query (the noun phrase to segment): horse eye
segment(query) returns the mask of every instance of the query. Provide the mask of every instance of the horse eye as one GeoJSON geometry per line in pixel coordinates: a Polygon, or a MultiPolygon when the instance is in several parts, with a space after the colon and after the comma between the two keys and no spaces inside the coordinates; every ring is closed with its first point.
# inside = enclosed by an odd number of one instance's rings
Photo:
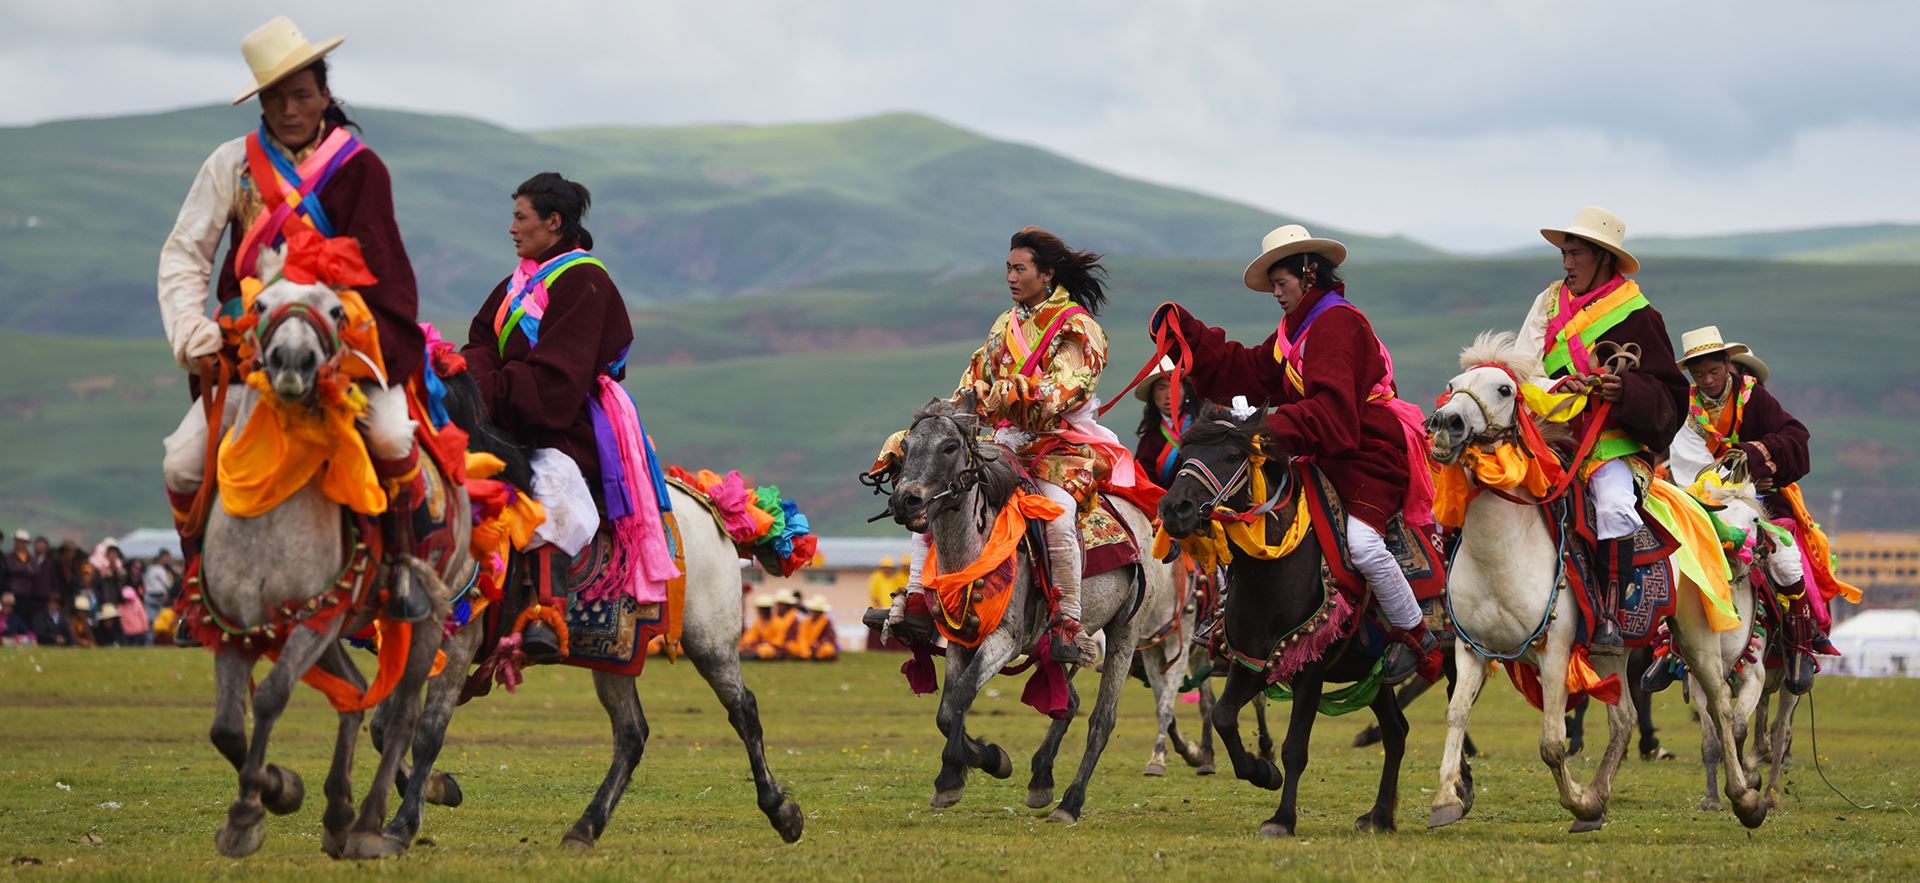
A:
{"type": "Polygon", "coordinates": [[[1503,384],[1498,387],[1499,394],[1503,397],[1510,397],[1514,394],[1511,385],[1503,384]]]}
{"type": "Polygon", "coordinates": [[[950,455],[958,453],[960,449],[960,444],[956,441],[948,441],[942,445],[942,454],[950,455]]]}
{"type": "Polygon", "coordinates": [[[335,306],[330,311],[330,315],[333,320],[337,322],[344,320],[344,311],[343,307],[335,306]]]}

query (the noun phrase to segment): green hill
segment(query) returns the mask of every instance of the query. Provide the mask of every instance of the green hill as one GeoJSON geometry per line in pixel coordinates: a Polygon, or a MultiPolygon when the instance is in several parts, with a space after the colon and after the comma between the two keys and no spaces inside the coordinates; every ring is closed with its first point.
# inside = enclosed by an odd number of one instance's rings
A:
{"type": "MultiPolygon", "coordinates": [[[[879,505],[854,479],[882,438],[928,398],[949,393],[965,358],[1006,299],[996,273],[940,278],[921,273],[872,273],[791,291],[637,310],[634,361],[627,383],[666,459],[692,467],[738,468],[797,497],[825,532],[882,531],[863,522],[879,505]]],[[[1640,277],[1674,334],[1710,321],[1756,348],[1775,369],[1774,392],[1814,430],[1815,476],[1808,495],[1821,516],[1831,489],[1847,489],[1844,525],[1920,528],[1920,361],[1912,357],[1906,322],[1891,322],[1920,292],[1902,268],[1676,260],[1660,261],[1640,277]]],[[[5,331],[0,345],[0,503],[29,526],[98,533],[167,519],[158,479],[159,440],[176,425],[185,407],[182,384],[160,342],[46,337],[5,331]]],[[[1456,351],[1481,329],[1514,327],[1536,291],[1558,270],[1551,261],[1461,261],[1353,266],[1350,294],[1369,314],[1396,357],[1403,395],[1426,406],[1456,371],[1456,351]]],[[[1268,335],[1278,317],[1272,300],[1238,288],[1238,262],[1119,258],[1113,262],[1113,303],[1102,319],[1114,341],[1104,392],[1114,396],[1150,352],[1143,325],[1156,303],[1173,298],[1249,343],[1268,335]]],[[[1141,408],[1129,398],[1110,413],[1107,424],[1129,439],[1141,408]]]]}
{"type": "MultiPolygon", "coordinates": [[[[429,316],[461,314],[479,302],[512,265],[505,230],[510,189],[536,171],[557,169],[588,184],[596,198],[589,220],[599,253],[620,270],[624,291],[634,303],[663,303],[804,285],[853,272],[908,269],[931,273],[996,266],[1008,235],[1027,223],[1042,223],[1078,245],[1117,254],[1227,258],[1243,255],[1262,232],[1287,220],[1251,207],[1111,175],[1036,148],[987,139],[926,117],[898,114],[834,123],[767,126],[584,129],[524,134],[470,119],[355,107],[351,111],[394,174],[396,202],[429,316]]],[[[247,108],[205,107],[159,114],[0,128],[0,303],[17,329],[91,335],[150,335],[158,330],[153,288],[157,253],[197,168],[216,144],[251,130],[258,118],[247,108]]],[[[1327,231],[1346,238],[1367,261],[1430,257],[1437,253],[1415,243],[1327,231]]]]}
{"type": "Polygon", "coordinates": [[[1676,256],[1761,259],[1798,262],[1900,264],[1920,263],[1920,224],[1870,224],[1697,237],[1650,237],[1631,240],[1630,246],[1637,256],[1676,256]]]}

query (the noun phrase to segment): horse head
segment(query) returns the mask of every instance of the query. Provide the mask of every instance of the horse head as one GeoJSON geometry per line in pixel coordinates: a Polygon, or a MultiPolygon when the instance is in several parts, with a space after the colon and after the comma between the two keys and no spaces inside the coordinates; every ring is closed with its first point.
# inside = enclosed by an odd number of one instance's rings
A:
{"type": "Polygon", "coordinates": [[[1217,506],[1248,509],[1251,480],[1249,465],[1257,450],[1276,460],[1288,459],[1264,432],[1267,409],[1263,407],[1241,418],[1230,409],[1209,403],[1203,406],[1181,437],[1181,465],[1161,501],[1158,514],[1170,537],[1183,538],[1204,530],[1217,506]]]}
{"type": "Polygon", "coordinates": [[[900,460],[888,506],[896,522],[917,534],[928,530],[934,517],[959,507],[968,492],[981,485],[986,485],[988,505],[998,507],[1010,496],[1017,475],[1002,450],[978,440],[980,421],[974,409],[971,392],[958,403],[935,399],[915,414],[910,428],[900,445],[900,460]]]}
{"type": "Polygon", "coordinates": [[[340,328],[346,317],[344,305],[332,287],[318,280],[304,284],[289,279],[281,273],[284,256],[280,251],[263,252],[259,261],[260,278],[270,280],[252,300],[251,311],[256,323],[251,333],[259,367],[265,371],[274,394],[285,402],[305,401],[315,393],[322,367],[333,363],[341,351],[340,328]]]}
{"type": "Polygon", "coordinates": [[[1460,362],[1464,372],[1450,380],[1444,395],[1428,422],[1431,458],[1440,464],[1452,464],[1472,444],[1504,435],[1513,431],[1523,383],[1542,379],[1538,366],[1520,348],[1512,332],[1482,333],[1473,344],[1462,351],[1460,362]]]}

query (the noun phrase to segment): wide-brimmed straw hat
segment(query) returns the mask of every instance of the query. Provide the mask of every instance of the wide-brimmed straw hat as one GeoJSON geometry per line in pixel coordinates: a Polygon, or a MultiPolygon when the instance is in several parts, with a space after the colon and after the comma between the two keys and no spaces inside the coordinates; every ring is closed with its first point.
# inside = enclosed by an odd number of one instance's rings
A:
{"type": "Polygon", "coordinates": [[[242,39],[241,51],[253,74],[255,83],[233,100],[233,104],[238,105],[323,57],[343,43],[344,36],[332,37],[316,45],[308,41],[295,24],[287,16],[278,16],[242,39]]]}
{"type": "Polygon", "coordinates": [[[1717,325],[1710,325],[1688,331],[1682,334],[1680,352],[1676,362],[1683,368],[1692,360],[1713,354],[1724,353],[1733,361],[1763,382],[1768,378],[1769,370],[1765,363],[1744,344],[1725,341],[1717,325]]]}
{"type": "Polygon", "coordinates": [[[803,607],[808,611],[822,613],[830,611],[831,607],[824,595],[816,594],[807,599],[803,607]]]}
{"type": "Polygon", "coordinates": [[[1615,255],[1619,261],[1618,271],[1622,274],[1636,273],[1640,267],[1638,260],[1624,248],[1625,224],[1614,212],[1596,206],[1585,206],[1577,212],[1571,224],[1564,228],[1542,228],[1540,232],[1545,239],[1557,247],[1562,247],[1567,236],[1574,236],[1593,243],[1615,255]]]}
{"type": "Polygon", "coordinates": [[[776,593],[775,597],[776,603],[798,606],[802,603],[802,596],[797,590],[787,589],[776,593]]]}
{"type": "Polygon", "coordinates": [[[1157,380],[1173,370],[1175,362],[1169,357],[1163,356],[1158,364],[1149,374],[1144,377],[1134,390],[1135,397],[1144,402],[1152,402],[1153,389],[1157,380]]]}
{"type": "Polygon", "coordinates": [[[763,592],[753,596],[752,604],[756,608],[772,608],[775,604],[775,600],[772,594],[763,592]]]}
{"type": "Polygon", "coordinates": [[[1273,264],[1284,258],[1301,253],[1316,253],[1335,266],[1341,265],[1347,257],[1347,246],[1335,240],[1313,237],[1303,225],[1289,224],[1270,231],[1261,242],[1262,254],[1249,264],[1243,276],[1244,284],[1251,290],[1264,293],[1272,290],[1269,275],[1273,264]]]}

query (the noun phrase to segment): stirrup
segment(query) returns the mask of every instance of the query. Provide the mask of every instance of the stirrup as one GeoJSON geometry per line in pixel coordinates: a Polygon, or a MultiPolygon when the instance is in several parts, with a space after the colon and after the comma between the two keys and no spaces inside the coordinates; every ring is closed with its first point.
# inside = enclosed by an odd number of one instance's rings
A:
{"type": "Polygon", "coordinates": [[[526,623],[521,632],[521,647],[530,664],[551,664],[560,662],[563,657],[557,633],[543,621],[533,620],[526,623]]]}

